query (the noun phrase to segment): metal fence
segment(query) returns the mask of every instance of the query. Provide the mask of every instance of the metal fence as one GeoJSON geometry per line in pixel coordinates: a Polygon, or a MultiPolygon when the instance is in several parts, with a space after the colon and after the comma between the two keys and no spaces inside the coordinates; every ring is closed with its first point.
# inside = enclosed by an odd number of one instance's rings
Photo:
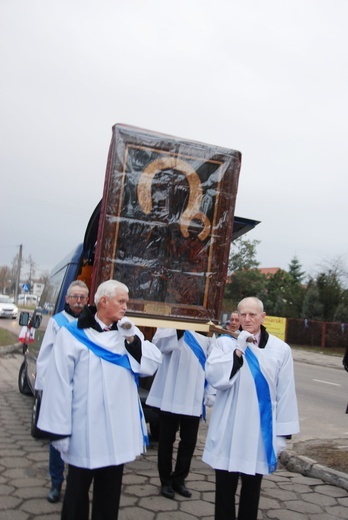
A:
{"type": "Polygon", "coordinates": [[[296,319],[287,318],[286,335],[286,342],[290,344],[305,345],[313,346],[313,347],[342,349],[348,347],[348,325],[343,323],[338,323],[324,322],[312,320],[296,319]]]}
{"type": "MultiPolygon", "coordinates": [[[[323,348],[333,348],[339,350],[343,350],[348,347],[348,324],[344,324],[311,320],[286,318],[286,323],[285,342],[291,345],[302,345],[323,348]]],[[[142,329],[146,338],[147,339],[151,340],[157,329],[155,328],[146,327],[148,328],[142,329]]]]}

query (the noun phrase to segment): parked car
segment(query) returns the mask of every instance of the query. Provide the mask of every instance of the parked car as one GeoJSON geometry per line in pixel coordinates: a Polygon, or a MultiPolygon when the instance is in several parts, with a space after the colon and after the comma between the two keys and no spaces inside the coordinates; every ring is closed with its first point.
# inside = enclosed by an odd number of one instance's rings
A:
{"type": "Polygon", "coordinates": [[[16,319],[18,316],[18,308],[10,297],[6,295],[0,295],[0,317],[3,318],[7,318],[16,319]]]}

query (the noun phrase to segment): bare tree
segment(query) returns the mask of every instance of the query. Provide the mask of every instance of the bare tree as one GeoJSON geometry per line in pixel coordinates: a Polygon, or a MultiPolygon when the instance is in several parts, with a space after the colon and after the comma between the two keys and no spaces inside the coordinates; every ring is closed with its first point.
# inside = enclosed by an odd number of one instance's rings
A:
{"type": "Polygon", "coordinates": [[[6,294],[8,288],[10,287],[11,283],[11,271],[9,267],[7,266],[0,266],[0,292],[4,294],[6,294]]]}
{"type": "Polygon", "coordinates": [[[23,263],[22,250],[20,246],[20,252],[15,255],[11,262],[11,266],[10,270],[11,276],[10,275],[11,282],[10,289],[13,294],[17,297],[17,293],[19,281],[19,278],[23,263]]]}
{"type": "Polygon", "coordinates": [[[44,284],[46,284],[48,281],[50,276],[50,272],[47,270],[45,270],[40,273],[39,281],[44,284]]]}
{"type": "Polygon", "coordinates": [[[29,267],[28,276],[28,280],[30,287],[30,291],[32,288],[32,281],[35,276],[38,265],[37,264],[33,259],[31,255],[29,255],[25,262],[29,267]]]}
{"type": "Polygon", "coordinates": [[[334,257],[326,259],[319,265],[317,271],[318,275],[322,273],[329,274],[335,278],[342,286],[347,287],[348,276],[348,272],[346,262],[346,260],[343,255],[339,255],[334,257]]]}

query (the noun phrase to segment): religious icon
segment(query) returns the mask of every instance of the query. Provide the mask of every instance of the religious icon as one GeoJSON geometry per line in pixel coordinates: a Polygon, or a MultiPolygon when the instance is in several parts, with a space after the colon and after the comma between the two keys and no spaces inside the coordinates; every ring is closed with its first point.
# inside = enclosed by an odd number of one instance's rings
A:
{"type": "Polygon", "coordinates": [[[187,141],[122,125],[115,125],[109,156],[104,193],[107,199],[101,211],[102,228],[96,254],[99,258],[98,282],[110,278],[121,280],[130,288],[130,309],[135,312],[180,318],[189,316],[204,320],[215,319],[221,303],[226,276],[240,163],[240,153],[234,151],[187,141]]]}

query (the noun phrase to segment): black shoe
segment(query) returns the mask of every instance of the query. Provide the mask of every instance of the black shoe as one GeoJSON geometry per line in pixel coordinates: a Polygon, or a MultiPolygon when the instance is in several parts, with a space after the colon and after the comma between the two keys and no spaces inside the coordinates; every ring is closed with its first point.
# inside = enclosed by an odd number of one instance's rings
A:
{"type": "Polygon", "coordinates": [[[187,488],[184,484],[177,484],[173,483],[173,489],[182,496],[188,498],[189,498],[193,495],[192,494],[187,488]]]}
{"type": "Polygon", "coordinates": [[[162,485],[161,488],[161,494],[165,497],[169,499],[174,499],[175,495],[174,491],[172,487],[173,486],[167,485],[162,485]]]}
{"type": "Polygon", "coordinates": [[[51,503],[55,503],[59,501],[60,497],[61,488],[59,487],[52,486],[49,493],[47,497],[47,500],[51,503]]]}

